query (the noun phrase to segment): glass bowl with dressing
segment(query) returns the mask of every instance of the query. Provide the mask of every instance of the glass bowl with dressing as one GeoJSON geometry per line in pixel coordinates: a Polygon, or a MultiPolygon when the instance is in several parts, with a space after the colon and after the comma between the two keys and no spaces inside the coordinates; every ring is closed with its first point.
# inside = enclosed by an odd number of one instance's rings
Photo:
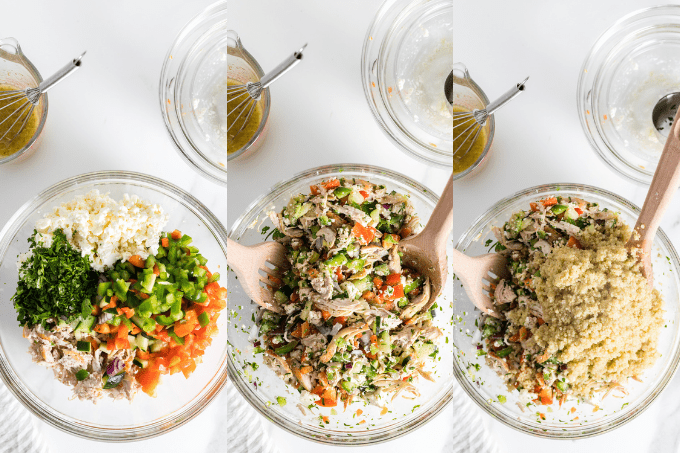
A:
{"type": "MultiPolygon", "coordinates": [[[[490,115],[485,124],[478,132],[470,128],[471,121],[468,116],[462,117],[453,116],[453,167],[454,179],[460,179],[478,170],[486,160],[492,145],[495,131],[495,115],[490,115]]],[[[464,64],[456,63],[453,67],[453,106],[452,110],[454,114],[468,112],[484,108],[489,104],[489,100],[483,90],[474,82],[464,64]]]]}
{"type": "Polygon", "coordinates": [[[228,38],[227,27],[227,0],[221,0],[211,5],[187,23],[179,33],[165,58],[160,77],[159,96],[161,111],[168,131],[181,157],[201,175],[222,185],[227,185],[227,113],[224,108],[226,103],[228,38]]]}
{"type": "MultiPolygon", "coordinates": [[[[16,109],[13,105],[13,100],[0,100],[0,123],[4,122],[0,127],[0,151],[0,165],[11,162],[20,162],[32,155],[39,146],[47,116],[48,106],[48,95],[44,93],[26,121],[13,115],[16,109]]],[[[37,87],[43,80],[39,72],[25,55],[16,39],[12,38],[0,39],[0,99],[3,92],[37,87]]]]}
{"type": "MultiPolygon", "coordinates": [[[[243,156],[252,155],[262,144],[266,136],[271,100],[270,90],[266,87],[258,100],[253,103],[245,102],[243,96],[235,96],[227,99],[227,105],[229,110],[228,121],[228,159],[232,160],[243,156]]],[[[229,41],[228,50],[228,86],[244,85],[250,82],[258,82],[264,75],[264,71],[256,60],[244,47],[237,32],[229,29],[228,34],[229,41]]]]}
{"type": "Polygon", "coordinates": [[[453,0],[384,0],[366,34],[362,56],[362,79],[365,96],[375,119],[386,134],[400,149],[409,155],[428,164],[451,169],[453,161],[452,115],[444,90],[444,83],[453,66],[453,0]]]}

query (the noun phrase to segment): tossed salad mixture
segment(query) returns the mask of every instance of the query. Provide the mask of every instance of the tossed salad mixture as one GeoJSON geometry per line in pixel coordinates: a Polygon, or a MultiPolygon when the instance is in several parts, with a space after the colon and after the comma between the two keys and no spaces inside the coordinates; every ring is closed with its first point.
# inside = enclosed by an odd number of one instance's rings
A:
{"type": "Polygon", "coordinates": [[[630,253],[625,247],[633,231],[615,213],[578,198],[557,196],[530,203],[530,210],[516,212],[504,226],[494,230],[498,241],[493,248],[506,257],[511,278],[501,279],[493,288],[492,300],[501,315],[500,319],[484,315],[481,327],[483,341],[478,346],[478,355],[486,355],[487,363],[498,371],[511,389],[518,389],[522,403],[548,405],[558,402],[561,406],[569,397],[589,401],[602,392],[604,397],[614,390],[626,394],[625,383],[631,378],[639,380],[642,373],[653,365],[660,354],[657,350],[658,337],[663,323],[663,301],[658,291],[650,289],[634,251],[630,253]]]}
{"type": "Polygon", "coordinates": [[[419,231],[420,223],[409,200],[406,196],[359,179],[332,179],[311,187],[311,194],[294,196],[280,213],[268,213],[275,227],[271,232],[275,240],[286,246],[290,265],[282,280],[271,278],[276,300],[286,313],[281,315],[261,308],[258,318],[260,339],[255,342],[255,352],[264,354],[264,361],[282,379],[299,390],[305,404],[332,407],[342,401],[345,407],[355,399],[361,399],[385,408],[387,397],[395,398],[399,395],[414,397],[419,394],[416,384],[420,376],[433,381],[431,371],[438,354],[437,339],[443,334],[433,323],[437,305],[430,303],[430,280],[403,266],[398,246],[401,240],[419,231]]]}
{"type": "Polygon", "coordinates": [[[207,261],[191,243],[191,237],[176,230],[171,233],[161,232],[168,219],[160,207],[126,195],[121,203],[93,191],[57,208],[38,222],[37,229],[29,239],[30,250],[19,257],[19,279],[13,300],[24,335],[31,343],[29,350],[35,362],[51,368],[58,380],[73,387],[74,397],[95,402],[106,395],[114,399],[133,399],[139,388],[153,397],[162,374],[183,373],[186,378],[193,372],[217,331],[216,321],[225,305],[226,290],[218,285],[219,274],[209,272],[207,261]]]}

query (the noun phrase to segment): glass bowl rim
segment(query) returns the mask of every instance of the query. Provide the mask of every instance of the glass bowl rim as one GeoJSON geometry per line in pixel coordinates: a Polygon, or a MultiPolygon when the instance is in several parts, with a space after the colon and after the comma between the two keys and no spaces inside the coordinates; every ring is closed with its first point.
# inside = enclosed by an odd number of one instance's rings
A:
{"type": "MultiPolygon", "coordinates": [[[[593,116],[586,113],[586,97],[592,98],[592,85],[588,91],[591,95],[586,95],[586,83],[589,76],[588,67],[595,58],[603,45],[607,43],[615,33],[621,31],[622,27],[634,24],[638,18],[645,19],[644,15],[648,13],[659,13],[676,15],[680,18],[680,5],[674,4],[666,4],[664,5],[656,5],[635,10],[619,18],[602,32],[595,40],[589,50],[580,68],[576,92],[576,106],[582,130],[591,147],[605,164],[617,173],[637,183],[647,185],[651,183],[652,175],[642,171],[623,159],[601,138],[601,134],[596,130],[591,132],[588,119],[593,116]],[[603,141],[600,145],[597,138],[603,141]]],[[[597,68],[596,74],[600,73],[602,66],[601,63],[597,68]]]]}
{"type": "MultiPolygon", "coordinates": [[[[69,434],[89,440],[108,442],[128,442],[149,439],[167,433],[184,425],[202,412],[216,397],[227,382],[227,357],[225,353],[213,377],[204,389],[207,389],[202,397],[191,402],[184,408],[178,410],[170,415],[140,426],[129,428],[105,428],[98,426],[93,426],[82,420],[72,419],[65,421],[60,414],[34,396],[23,384],[5,357],[5,351],[0,344],[0,377],[14,397],[37,418],[54,427],[69,434]]],[[[146,174],[127,171],[96,171],[71,177],[56,183],[45,189],[25,202],[12,216],[0,231],[0,262],[5,259],[5,254],[14,236],[9,237],[10,232],[16,233],[16,223],[24,221],[35,212],[37,207],[67,190],[87,184],[124,182],[140,183],[150,189],[183,200],[201,220],[205,220],[206,225],[219,244],[224,254],[227,240],[226,230],[222,224],[207,207],[192,195],[175,185],[146,174]]]]}
{"type": "MultiPolygon", "coordinates": [[[[320,434],[310,432],[306,429],[301,429],[301,425],[290,422],[276,412],[269,411],[257,404],[257,400],[251,396],[252,390],[243,380],[235,377],[241,375],[229,354],[227,366],[231,381],[238,392],[258,413],[268,419],[280,428],[301,438],[322,444],[344,446],[361,446],[374,445],[399,438],[415,431],[438,416],[453,401],[453,378],[443,398],[432,405],[429,415],[424,419],[413,419],[408,426],[401,427],[397,433],[388,431],[379,434],[377,438],[367,438],[363,439],[356,436],[333,439],[331,434],[320,434]]],[[[256,208],[267,205],[269,201],[282,195],[284,191],[293,186],[302,180],[312,177],[321,177],[325,175],[355,172],[379,175],[396,180],[411,187],[435,205],[439,199],[435,192],[418,182],[400,173],[386,168],[370,165],[348,163],[327,165],[316,167],[297,173],[289,179],[277,183],[255,199],[233,223],[228,232],[228,237],[234,240],[239,241],[234,235],[244,222],[256,208]]]]}
{"type": "MultiPolygon", "coordinates": [[[[397,128],[404,133],[408,141],[395,136],[387,125],[387,120],[379,111],[375,97],[371,95],[370,80],[371,69],[373,64],[369,62],[370,50],[374,44],[373,31],[382,24],[385,17],[394,7],[393,3],[404,0],[384,0],[378,9],[369,26],[365,35],[361,58],[361,74],[363,91],[371,113],[383,132],[401,151],[421,162],[441,168],[451,168],[453,164],[446,162],[442,161],[447,158],[446,153],[422,147],[411,138],[411,134],[404,132],[399,123],[393,119],[386,107],[387,115],[394,123],[397,128]],[[411,144],[413,148],[407,145],[411,144]]],[[[382,46],[380,46],[376,62],[383,54],[382,46]]],[[[382,94],[379,98],[381,103],[385,105],[382,94]]]]}
{"type": "MultiPolygon", "coordinates": [[[[179,63],[174,61],[173,54],[178,48],[184,45],[190,45],[189,51],[193,51],[193,45],[209,34],[215,34],[215,24],[206,30],[202,30],[201,35],[191,43],[187,43],[186,39],[197,30],[204,26],[206,21],[220,14],[226,14],[227,0],[220,0],[208,6],[185,23],[175,37],[166,54],[160,73],[158,91],[160,110],[167,131],[178,153],[186,163],[204,177],[215,183],[226,186],[227,182],[226,166],[224,169],[205,158],[202,152],[194,146],[193,140],[185,133],[184,128],[178,123],[176,132],[173,120],[181,124],[181,119],[176,114],[176,109],[167,109],[167,101],[171,95],[173,105],[176,105],[178,83],[175,79],[182,71],[185,61],[192,53],[187,53],[179,63]],[[168,90],[170,81],[173,81],[173,90],[168,90]],[[186,140],[186,147],[181,143],[180,138],[186,140]],[[180,65],[172,70],[171,74],[171,65],[180,65]]],[[[226,17],[217,22],[226,30],[227,22],[226,17]]]]}
{"type": "MultiPolygon", "coordinates": [[[[669,363],[669,370],[656,386],[651,394],[644,401],[625,417],[607,425],[589,429],[582,426],[578,432],[564,434],[564,430],[543,430],[539,432],[526,426],[515,418],[507,416],[492,408],[471,385],[461,369],[458,360],[454,358],[454,375],[460,386],[465,392],[484,412],[505,425],[515,430],[535,437],[562,440],[573,440],[593,437],[610,432],[633,420],[648,408],[659,396],[671,381],[677,372],[680,361],[680,347],[669,363]]],[[[531,195],[539,197],[543,194],[560,192],[579,191],[601,196],[613,204],[619,204],[639,215],[641,210],[637,205],[616,194],[605,189],[585,184],[571,183],[549,183],[530,187],[519,191],[496,202],[482,214],[477,217],[460,237],[454,248],[464,253],[463,244],[471,240],[496,217],[504,209],[521,198],[531,195]]],[[[672,243],[660,227],[654,240],[661,242],[668,252],[668,256],[675,269],[680,269],[680,259],[672,243]]],[[[675,328],[680,330],[680,325],[675,328]]]]}

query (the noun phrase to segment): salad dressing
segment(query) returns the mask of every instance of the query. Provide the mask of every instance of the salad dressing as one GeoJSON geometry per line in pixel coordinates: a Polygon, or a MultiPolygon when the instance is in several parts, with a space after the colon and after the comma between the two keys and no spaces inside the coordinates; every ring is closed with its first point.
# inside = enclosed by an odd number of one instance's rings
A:
{"type": "MultiPolygon", "coordinates": [[[[227,106],[229,113],[227,117],[227,124],[230,128],[227,135],[227,148],[228,154],[234,153],[245,147],[258,131],[263,116],[261,101],[255,101],[253,111],[244,127],[243,122],[247,116],[252,104],[251,102],[246,102],[241,105],[245,98],[244,96],[237,97],[227,99],[227,106]],[[233,127],[231,127],[234,122],[236,122],[233,127]]],[[[243,82],[232,79],[227,79],[227,86],[234,86],[243,85],[243,82]]]]}
{"type": "MultiPolygon", "coordinates": [[[[16,100],[11,99],[9,100],[0,100],[0,136],[4,135],[8,128],[11,128],[6,135],[0,142],[0,158],[8,157],[23,149],[35,134],[39,126],[38,109],[34,109],[24,126],[22,131],[21,127],[24,123],[24,117],[17,121],[17,116],[12,114],[24,101],[17,102],[16,100]]],[[[0,84],[0,94],[4,92],[16,90],[18,88],[5,84],[0,84]]]]}
{"type": "MultiPolygon", "coordinates": [[[[469,121],[469,119],[456,119],[454,116],[453,123],[454,130],[453,139],[453,148],[454,152],[453,161],[453,173],[460,173],[471,167],[477,160],[484,151],[487,141],[488,136],[486,127],[482,127],[476,138],[472,135],[468,137],[468,133],[462,133],[468,126],[460,124],[469,121]],[[459,150],[456,154],[457,148],[459,150]]],[[[469,110],[461,106],[453,105],[453,113],[462,112],[466,112],[469,110]]]]}

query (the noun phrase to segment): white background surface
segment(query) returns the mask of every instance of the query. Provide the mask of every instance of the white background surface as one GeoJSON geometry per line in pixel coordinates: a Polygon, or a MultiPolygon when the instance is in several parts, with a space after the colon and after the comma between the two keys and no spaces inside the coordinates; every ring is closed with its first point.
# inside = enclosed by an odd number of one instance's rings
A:
{"type": "MultiPolygon", "coordinates": [[[[82,68],[50,92],[50,110],[42,146],[34,156],[18,165],[0,167],[0,224],[4,224],[22,204],[42,190],[62,179],[89,171],[121,169],[138,171],[160,176],[191,192],[217,215],[225,225],[230,225],[249,203],[274,184],[308,168],[330,163],[353,162],[386,166],[424,182],[434,191],[441,191],[448,176],[444,170],[431,169],[405,156],[382,134],[369,111],[361,88],[360,69],[361,45],[368,26],[380,2],[376,0],[317,2],[310,0],[267,2],[278,10],[264,10],[259,1],[231,0],[229,26],[241,32],[245,45],[267,70],[306,42],[310,43],[304,63],[273,86],[269,137],[260,152],[249,161],[230,165],[228,214],[226,190],[196,175],[179,157],[169,139],[160,114],[157,91],[162,61],[177,32],[187,21],[211,2],[175,0],[104,2],[38,0],[6,3],[0,16],[0,36],[15,36],[44,77],[87,49],[82,68]]],[[[71,437],[40,422],[40,428],[53,452],[89,451],[109,447],[121,451],[226,451],[224,428],[228,402],[223,392],[204,412],[186,426],[161,437],[139,443],[108,447],[71,437]]],[[[441,452],[453,415],[446,411],[415,434],[365,451],[413,452],[428,438],[432,451],[441,452]]],[[[338,451],[305,442],[265,422],[265,427],[283,453],[313,449],[319,452],[338,451]]]]}
{"type": "MultiPolygon", "coordinates": [[[[459,194],[454,211],[461,215],[454,223],[454,237],[459,237],[472,222],[498,200],[527,187],[548,183],[573,182],[594,185],[614,192],[642,206],[647,188],[620,177],[597,157],[581,129],[576,108],[576,85],[582,63],[597,37],[622,16],[637,9],[657,4],[649,0],[629,0],[513,1],[494,0],[482,2],[460,2],[455,25],[462,39],[454,50],[454,59],[465,62],[472,76],[492,99],[529,75],[528,90],[497,114],[494,154],[487,167],[478,176],[454,183],[454,193],[459,194]]],[[[536,451],[556,453],[579,452],[680,452],[680,377],[676,376],[662,395],[638,418],[612,433],[581,441],[555,441],[536,439],[514,431],[488,417],[483,418],[502,452],[514,453],[536,451]]],[[[673,206],[661,226],[678,248],[680,244],[680,196],[676,195],[673,206]]]]}
{"type": "MultiPolygon", "coordinates": [[[[310,43],[304,63],[273,86],[270,136],[260,152],[249,161],[230,165],[229,210],[224,189],[198,177],[181,161],[169,140],[159,112],[157,86],[163,57],[181,26],[210,2],[176,0],[100,2],[43,0],[4,3],[0,17],[0,36],[14,36],[45,76],[87,48],[83,68],[51,91],[49,116],[42,147],[31,159],[19,165],[0,167],[0,225],[4,223],[25,201],[53,183],[74,175],[95,170],[127,169],[158,175],[192,192],[228,226],[258,196],[273,184],[307,168],[329,163],[358,162],[387,166],[424,182],[434,190],[442,190],[447,175],[441,170],[427,168],[400,153],[379,130],[368,109],[362,92],[359,67],[362,41],[380,0],[268,0],[269,8],[262,9],[263,0],[230,0],[230,24],[266,70],[306,41],[310,43]]],[[[479,84],[492,98],[530,74],[527,92],[498,114],[494,154],[482,174],[454,183],[456,198],[455,238],[496,200],[532,185],[553,182],[579,182],[600,186],[642,204],[646,189],[612,173],[594,154],[584,136],[576,114],[575,91],[579,67],[597,36],[620,16],[653,2],[645,0],[573,0],[569,2],[518,1],[455,2],[458,34],[454,60],[464,61],[479,84]]],[[[640,417],[613,433],[577,442],[541,440],[517,433],[483,415],[483,419],[502,452],[661,452],[680,451],[680,378],[676,378],[660,398],[640,417]]],[[[227,401],[221,396],[202,414],[183,428],[144,443],[108,447],[74,438],[40,423],[41,430],[55,453],[115,447],[116,451],[223,451],[219,433],[227,401]]],[[[454,415],[445,413],[411,436],[364,451],[439,451],[454,415]]],[[[301,441],[266,422],[265,426],[283,452],[338,451],[301,441]]],[[[661,225],[678,247],[680,243],[680,209],[674,208],[661,225]]]]}
{"type": "MultiPolygon", "coordinates": [[[[269,135],[259,153],[244,161],[233,162],[228,165],[229,179],[228,211],[231,225],[253,200],[276,182],[289,179],[295,174],[310,168],[333,163],[360,163],[388,167],[422,182],[436,192],[441,193],[449,175],[448,171],[427,167],[404,155],[383,134],[371,114],[363,93],[360,69],[362,47],[366,32],[381,1],[373,0],[315,1],[311,0],[229,0],[229,27],[238,32],[246,49],[255,57],[266,72],[307,42],[304,60],[289,73],[275,82],[271,89],[272,103],[269,135]]],[[[367,452],[415,452],[422,448],[423,439],[428,439],[428,451],[440,453],[451,431],[452,413],[446,411],[415,433],[380,446],[361,448],[367,452]]],[[[320,453],[337,452],[339,448],[319,446],[297,438],[267,422],[266,427],[282,453],[296,453],[310,449],[320,453]]]]}

